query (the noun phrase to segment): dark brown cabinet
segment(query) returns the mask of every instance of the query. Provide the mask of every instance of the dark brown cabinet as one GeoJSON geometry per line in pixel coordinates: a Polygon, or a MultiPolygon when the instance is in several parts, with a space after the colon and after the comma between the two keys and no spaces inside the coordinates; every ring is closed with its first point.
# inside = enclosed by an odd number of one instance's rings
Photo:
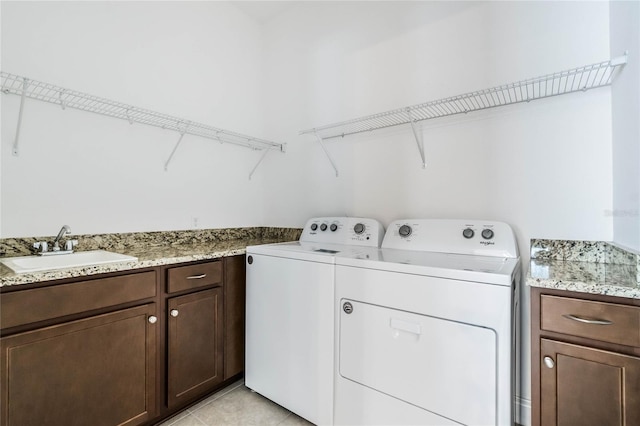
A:
{"type": "Polygon", "coordinates": [[[541,424],[547,426],[575,426],[640,425],[640,358],[620,354],[546,339],[541,339],[542,364],[541,369],[541,424]]]}
{"type": "Polygon", "coordinates": [[[239,255],[225,258],[224,312],[225,316],[224,367],[224,375],[225,381],[244,372],[245,356],[245,316],[246,294],[246,278],[245,255],[239,255]]]}
{"type": "Polygon", "coordinates": [[[640,349],[638,344],[640,336],[640,309],[636,300],[532,288],[532,426],[625,426],[640,425],[640,349]]]}
{"type": "Polygon", "coordinates": [[[74,426],[152,425],[239,378],[244,370],[245,255],[143,269],[133,272],[117,272],[80,279],[76,278],[0,289],[0,426],[74,426]]]}
{"type": "Polygon", "coordinates": [[[167,357],[168,371],[168,406],[173,407],[205,393],[223,381],[223,328],[222,287],[218,287],[168,299],[168,353],[167,357]]]}
{"type": "Polygon", "coordinates": [[[155,402],[157,323],[155,303],[139,306],[0,338],[1,354],[0,384],[2,424],[8,426],[83,425],[138,425],[154,417],[156,411],[155,402]]]}

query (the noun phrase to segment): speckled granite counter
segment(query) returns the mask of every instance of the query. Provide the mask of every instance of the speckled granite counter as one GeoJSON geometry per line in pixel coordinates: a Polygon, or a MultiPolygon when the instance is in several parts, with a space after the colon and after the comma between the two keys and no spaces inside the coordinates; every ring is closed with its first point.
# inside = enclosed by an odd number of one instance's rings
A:
{"type": "Polygon", "coordinates": [[[529,286],[640,299],[640,255],[627,251],[605,242],[593,242],[550,240],[533,239],[531,243],[531,262],[527,282],[529,286]]]}
{"type": "MultiPolygon", "coordinates": [[[[0,287],[47,281],[67,278],[88,276],[103,273],[128,270],[231,256],[245,253],[247,246],[297,240],[302,230],[292,228],[234,228],[228,229],[117,234],[87,235],[69,237],[79,239],[79,247],[84,250],[102,249],[137,257],[137,261],[85,267],[17,274],[0,263],[0,287]]],[[[6,253],[5,257],[29,255],[29,248],[33,242],[53,239],[49,237],[39,237],[37,238],[6,239],[0,240],[0,249],[6,253]]]]}

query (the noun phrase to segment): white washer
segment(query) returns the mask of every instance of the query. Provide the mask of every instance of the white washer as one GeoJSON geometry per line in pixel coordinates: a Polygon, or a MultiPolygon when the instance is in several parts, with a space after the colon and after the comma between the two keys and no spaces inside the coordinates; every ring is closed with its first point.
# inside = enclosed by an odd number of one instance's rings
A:
{"type": "Polygon", "coordinates": [[[381,249],[357,254],[342,253],[336,257],[336,326],[335,425],[512,425],[514,421],[515,359],[520,263],[515,237],[509,225],[497,222],[460,220],[403,220],[393,222],[387,230],[381,249]]]}
{"type": "Polygon", "coordinates": [[[348,252],[355,256],[362,247],[379,247],[384,234],[383,226],[374,219],[360,218],[331,217],[310,219],[305,226],[299,241],[247,247],[246,344],[245,385],[253,390],[315,424],[333,424],[334,326],[334,304],[335,254],[348,252]]]}

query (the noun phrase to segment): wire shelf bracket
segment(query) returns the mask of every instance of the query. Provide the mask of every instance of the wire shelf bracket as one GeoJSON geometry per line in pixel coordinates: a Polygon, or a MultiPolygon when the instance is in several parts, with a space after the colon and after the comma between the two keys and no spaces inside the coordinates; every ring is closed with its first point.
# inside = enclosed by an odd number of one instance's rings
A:
{"type": "Polygon", "coordinates": [[[335,172],[336,177],[338,177],[339,173],[334,161],[332,157],[328,151],[325,145],[322,137],[316,132],[315,135],[316,136],[318,141],[335,172]]]}
{"type": "Polygon", "coordinates": [[[422,134],[417,131],[415,122],[412,116],[410,109],[407,109],[407,113],[408,119],[411,125],[412,131],[418,147],[422,162],[422,169],[426,168],[426,164],[424,148],[424,143],[422,134]]]}
{"type": "Polygon", "coordinates": [[[0,71],[1,89],[2,93],[21,96],[20,110],[15,138],[13,146],[13,155],[18,155],[18,146],[23,114],[24,103],[26,98],[34,99],[58,105],[63,109],[71,108],[125,120],[131,124],[138,123],[173,131],[180,133],[180,138],[165,164],[166,170],[185,134],[202,137],[224,143],[241,146],[255,150],[278,150],[285,153],[283,144],[264,139],[258,138],[169,115],[133,106],[119,102],[72,90],[51,84],[0,71]]]}
{"type": "Polygon", "coordinates": [[[29,84],[29,79],[23,79],[23,88],[21,97],[20,102],[18,119],[16,129],[14,141],[12,148],[12,155],[19,156],[19,140],[22,121],[24,108],[25,98],[25,94],[28,88],[29,84]]]}
{"type": "Polygon", "coordinates": [[[426,165],[423,141],[416,127],[416,123],[423,121],[515,104],[603,87],[611,85],[615,76],[627,62],[629,53],[625,54],[607,61],[583,66],[538,77],[476,91],[371,115],[301,131],[300,135],[307,134],[314,135],[320,141],[396,126],[410,124],[421,156],[423,169],[426,165]]]}
{"type": "Polygon", "coordinates": [[[177,142],[164,165],[164,170],[168,172],[168,166],[172,159],[180,144],[181,143],[185,133],[186,129],[185,130],[185,131],[182,131],[179,138],[177,142]]]}

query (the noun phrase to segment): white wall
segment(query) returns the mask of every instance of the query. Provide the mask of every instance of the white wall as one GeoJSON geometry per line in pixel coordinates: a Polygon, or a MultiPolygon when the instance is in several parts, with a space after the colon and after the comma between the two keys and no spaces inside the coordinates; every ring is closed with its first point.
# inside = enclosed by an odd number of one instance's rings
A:
{"type": "MultiPolygon", "coordinates": [[[[53,235],[65,223],[76,233],[120,232],[258,225],[262,223],[261,176],[265,168],[258,169],[251,182],[247,177],[261,153],[187,135],[165,173],[164,165],[180,135],[176,133],[69,109],[26,99],[18,158],[11,155],[20,97],[2,94],[2,207],[0,236],[53,235]]],[[[262,43],[259,25],[232,5],[220,2],[2,2],[2,70],[53,84],[258,137],[263,137],[262,43]]]]}
{"type": "Polygon", "coordinates": [[[612,88],[613,165],[613,241],[623,246],[640,251],[640,85],[640,1],[613,1],[610,5],[611,51],[613,55],[620,55],[627,51],[629,52],[628,61],[612,88]]]}
{"type": "MultiPolygon", "coordinates": [[[[326,142],[340,172],[338,179],[314,138],[297,134],[300,130],[609,59],[609,6],[607,2],[292,2],[276,17],[260,25],[231,4],[198,2],[20,3],[2,2],[2,70],[211,124],[288,143],[287,155],[269,154],[250,183],[246,176],[261,154],[186,137],[167,174],[162,169],[178,135],[27,100],[20,158],[9,154],[17,117],[18,97],[2,95],[2,237],[53,233],[65,222],[77,233],[183,229],[192,226],[191,218],[198,217],[200,228],[250,225],[300,226],[312,215],[370,215],[386,223],[402,217],[482,218],[506,221],[515,228],[526,271],[530,238],[609,240],[613,239],[612,194],[611,91],[607,88],[421,125],[427,158],[427,169],[420,168],[418,152],[409,129],[397,128],[326,142]]],[[[521,398],[529,399],[529,358],[524,357],[521,398]]],[[[527,344],[529,324],[525,320],[522,336],[527,344]]],[[[523,299],[524,319],[528,318],[528,298],[523,299]]]]}
{"type": "MultiPolygon", "coordinates": [[[[530,238],[612,240],[611,200],[612,196],[611,139],[611,101],[609,88],[605,88],[422,125],[428,167],[421,169],[419,155],[410,128],[395,128],[325,142],[340,171],[338,179],[314,137],[296,135],[300,130],[606,60],[609,56],[608,4],[604,2],[448,2],[343,2],[329,5],[302,3],[267,24],[266,43],[269,47],[266,65],[269,84],[266,99],[270,107],[266,133],[290,142],[286,157],[271,159],[265,197],[265,220],[272,225],[301,225],[311,215],[339,215],[372,216],[386,223],[404,217],[481,218],[506,221],[515,228],[526,272],[530,238]]],[[[519,394],[526,408],[530,398],[528,296],[523,299],[523,382],[519,394]]],[[[528,411],[520,421],[529,424],[528,411]]]]}

